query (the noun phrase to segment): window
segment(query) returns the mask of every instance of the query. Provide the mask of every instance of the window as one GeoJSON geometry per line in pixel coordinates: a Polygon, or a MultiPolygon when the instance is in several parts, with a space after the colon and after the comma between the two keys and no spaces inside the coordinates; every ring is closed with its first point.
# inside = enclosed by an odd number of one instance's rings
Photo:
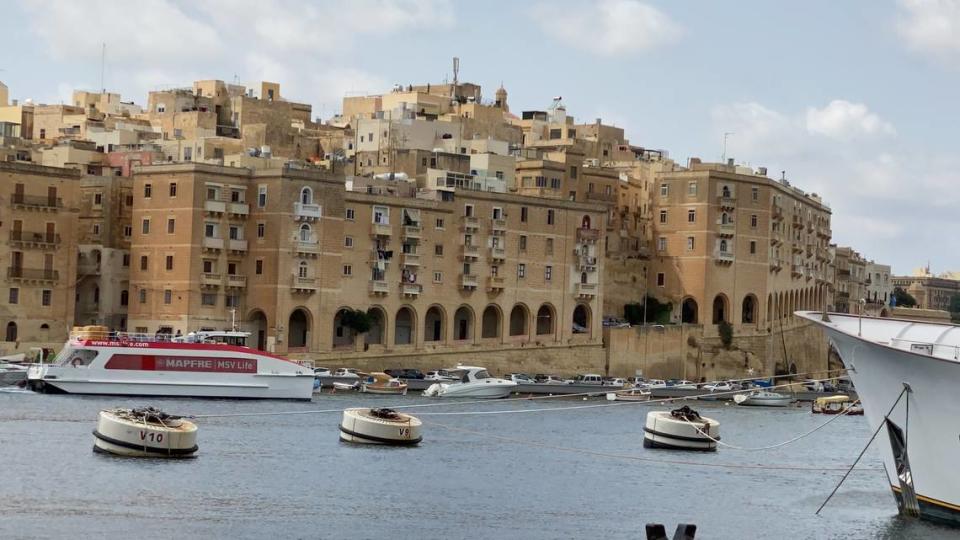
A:
{"type": "Polygon", "coordinates": [[[751,240],[750,243],[750,254],[756,254],[756,241],[751,240]]]}
{"type": "Polygon", "coordinates": [[[123,236],[126,238],[130,238],[132,235],[132,226],[130,225],[125,225],[123,228],[123,236]]]}
{"type": "Polygon", "coordinates": [[[230,201],[234,203],[243,203],[244,201],[243,191],[235,189],[231,190],[230,201]]]}
{"type": "Polygon", "coordinates": [[[120,305],[123,306],[128,306],[129,302],[129,294],[127,290],[122,290],[120,296],[120,305]]]}
{"type": "Polygon", "coordinates": [[[525,276],[525,264],[521,263],[519,263],[517,268],[517,272],[518,278],[524,278],[525,276]]]}
{"type": "Polygon", "coordinates": [[[192,161],[192,156],[193,148],[191,147],[184,147],[183,150],[183,157],[184,161],[192,161]]]}
{"type": "Polygon", "coordinates": [[[553,189],[560,189],[561,185],[561,182],[559,178],[551,178],[550,183],[550,187],[553,189]]]}
{"type": "Polygon", "coordinates": [[[130,254],[128,253],[124,253],[122,257],[122,266],[125,267],[129,267],[130,263],[130,254]]]}
{"type": "Polygon", "coordinates": [[[166,270],[170,271],[173,270],[173,259],[174,259],[172,255],[167,255],[165,259],[165,266],[166,270]]]}
{"type": "Polygon", "coordinates": [[[133,206],[133,196],[132,194],[128,194],[127,196],[126,194],[125,200],[126,206],[131,207],[133,206]]]}
{"type": "Polygon", "coordinates": [[[436,283],[442,283],[442,272],[434,272],[433,275],[433,282],[436,283]]]}
{"type": "Polygon", "coordinates": [[[214,271],[214,261],[209,259],[203,261],[203,272],[206,273],[213,273],[214,271]]]}
{"type": "Polygon", "coordinates": [[[525,251],[527,247],[527,236],[522,234],[519,238],[519,250],[521,251],[525,251]]]}
{"type": "Polygon", "coordinates": [[[665,274],[661,272],[662,273],[657,273],[657,279],[656,277],[658,287],[664,287],[665,285],[665,274]]]}
{"type": "Polygon", "coordinates": [[[689,182],[688,185],[688,195],[691,196],[696,196],[697,194],[698,186],[697,182],[689,182]]]}
{"type": "Polygon", "coordinates": [[[172,235],[175,231],[175,218],[168,218],[167,223],[167,233],[172,235]]]}
{"type": "Polygon", "coordinates": [[[443,245],[441,244],[436,244],[434,247],[434,252],[435,256],[442,256],[443,254],[443,245]]]}
{"type": "Polygon", "coordinates": [[[752,214],[754,215],[751,215],[750,224],[751,228],[756,229],[758,225],[758,217],[756,214],[752,214]]]}
{"type": "Polygon", "coordinates": [[[147,302],[147,293],[146,289],[140,289],[139,292],[139,301],[142,305],[143,304],[147,302]]]}
{"type": "Polygon", "coordinates": [[[352,274],[352,265],[343,265],[342,272],[344,277],[345,276],[351,276],[352,274]]]}
{"type": "Polygon", "coordinates": [[[548,255],[553,255],[553,238],[547,238],[545,241],[545,254],[548,255]]]}
{"type": "Polygon", "coordinates": [[[265,237],[265,223],[261,222],[260,221],[257,225],[257,238],[261,238],[261,239],[265,237]]]}
{"type": "Polygon", "coordinates": [[[667,223],[667,219],[668,213],[667,215],[667,210],[660,210],[659,215],[659,221],[662,225],[663,224],[667,223]]]}
{"type": "Polygon", "coordinates": [[[238,240],[242,239],[241,230],[239,226],[230,225],[229,230],[229,240],[238,240]]]}
{"type": "Polygon", "coordinates": [[[435,227],[438,229],[444,229],[444,222],[443,218],[437,218],[435,222],[435,227]]]}
{"type": "Polygon", "coordinates": [[[354,245],[354,239],[350,236],[345,236],[344,241],[344,247],[348,248],[352,248],[354,245]]]}
{"type": "Polygon", "coordinates": [[[753,201],[758,201],[759,199],[759,188],[757,187],[752,187],[751,192],[751,197],[753,201]]]}
{"type": "Polygon", "coordinates": [[[688,238],[687,236],[687,250],[689,251],[693,251],[695,247],[695,239],[693,236],[689,236],[688,238]]]}
{"type": "Polygon", "coordinates": [[[217,233],[217,226],[215,223],[211,223],[207,222],[209,223],[205,223],[205,230],[204,228],[205,237],[210,238],[215,238],[217,233]]]}
{"type": "Polygon", "coordinates": [[[667,197],[669,194],[669,185],[666,183],[661,183],[660,186],[660,196],[663,197],[667,197]]]}
{"type": "Polygon", "coordinates": [[[172,303],[172,290],[168,289],[164,289],[163,303],[168,305],[172,303]]]}
{"type": "Polygon", "coordinates": [[[144,255],[143,254],[140,258],[140,270],[144,271],[148,269],[148,256],[144,255]]]}
{"type": "Polygon", "coordinates": [[[147,235],[145,234],[149,234],[150,230],[150,219],[145,217],[142,221],[142,234],[147,235]]]}
{"type": "Polygon", "coordinates": [[[528,208],[526,207],[521,207],[520,221],[525,223],[528,219],[528,208]]]}
{"type": "Polygon", "coordinates": [[[172,197],[176,197],[177,195],[177,183],[172,181],[169,185],[169,196],[172,197]]]}
{"type": "Polygon", "coordinates": [[[547,265],[545,268],[545,281],[551,281],[552,279],[552,266],[547,265]]]}
{"type": "Polygon", "coordinates": [[[464,216],[468,217],[472,217],[474,214],[474,206],[469,204],[464,206],[464,216]]]}
{"type": "Polygon", "coordinates": [[[225,307],[230,308],[235,308],[239,306],[239,296],[235,294],[230,294],[225,296],[225,307]]]}
{"type": "Polygon", "coordinates": [[[201,304],[204,306],[216,306],[216,293],[203,293],[201,296],[201,304]]]}
{"type": "MultiPolygon", "coordinates": [[[[41,306],[50,306],[52,302],[52,290],[46,289],[41,290],[41,306]]],[[[100,289],[95,289],[98,291],[100,289]]]]}
{"type": "Polygon", "coordinates": [[[548,209],[547,214],[547,224],[549,225],[553,225],[555,220],[555,213],[553,209],[548,209]]]}
{"type": "Polygon", "coordinates": [[[263,208],[266,206],[267,196],[267,186],[258,186],[258,193],[257,204],[259,208],[263,208]]]}
{"type": "Polygon", "coordinates": [[[492,211],[492,218],[495,219],[500,220],[498,219],[503,219],[503,212],[502,208],[498,207],[494,207],[492,211]]]}
{"type": "Polygon", "coordinates": [[[346,208],[345,213],[345,219],[350,220],[354,220],[355,218],[355,210],[352,208],[346,208]]]}
{"type": "Polygon", "coordinates": [[[575,166],[571,166],[570,169],[570,178],[573,179],[577,179],[578,175],[578,168],[575,166]]]}
{"type": "Polygon", "coordinates": [[[696,210],[690,209],[692,210],[688,210],[688,223],[694,223],[696,220],[696,210]]]}
{"type": "Polygon", "coordinates": [[[19,304],[19,288],[10,288],[9,290],[8,303],[11,304],[19,304]]]}
{"type": "Polygon", "coordinates": [[[93,202],[94,206],[101,206],[102,204],[102,193],[98,192],[94,194],[94,200],[93,202]]]}
{"type": "Polygon", "coordinates": [[[152,195],[152,186],[150,183],[146,183],[145,185],[144,183],[144,198],[150,198],[152,195]]]}
{"type": "Polygon", "coordinates": [[[659,237],[657,243],[658,251],[666,251],[667,247],[667,241],[666,237],[659,237]]]}
{"type": "Polygon", "coordinates": [[[387,207],[379,206],[373,206],[373,223],[384,225],[389,225],[389,210],[387,207]]]}
{"type": "Polygon", "coordinates": [[[258,275],[262,275],[263,271],[263,259],[259,259],[255,261],[255,274],[258,275]]]}
{"type": "Polygon", "coordinates": [[[101,232],[101,224],[99,223],[94,223],[92,227],[92,234],[95,236],[99,236],[101,232]]]}

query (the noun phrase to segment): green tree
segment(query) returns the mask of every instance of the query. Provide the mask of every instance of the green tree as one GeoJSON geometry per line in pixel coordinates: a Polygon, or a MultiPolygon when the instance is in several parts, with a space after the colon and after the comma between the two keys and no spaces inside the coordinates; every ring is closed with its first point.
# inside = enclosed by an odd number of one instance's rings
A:
{"type": "Polygon", "coordinates": [[[357,334],[361,334],[369,331],[373,323],[373,317],[367,312],[347,308],[341,311],[341,324],[345,327],[350,329],[357,334]]]}
{"type": "Polygon", "coordinates": [[[718,325],[718,330],[720,337],[722,343],[726,349],[729,349],[732,345],[734,333],[733,332],[733,328],[731,324],[725,321],[721,321],[718,325]]]}
{"type": "Polygon", "coordinates": [[[662,303],[652,296],[647,296],[645,300],[647,304],[645,311],[643,304],[639,303],[626,304],[624,307],[624,317],[630,324],[634,325],[648,323],[668,324],[670,321],[670,315],[672,311],[672,303],[662,303]],[[646,320],[644,320],[644,313],[646,310],[646,320]]]}
{"type": "Polygon", "coordinates": [[[953,314],[960,314],[960,294],[956,294],[951,297],[949,305],[949,311],[953,314]]]}
{"type": "Polygon", "coordinates": [[[894,287],[893,296],[896,302],[896,306],[901,307],[916,307],[917,303],[916,299],[901,287],[894,287]]]}

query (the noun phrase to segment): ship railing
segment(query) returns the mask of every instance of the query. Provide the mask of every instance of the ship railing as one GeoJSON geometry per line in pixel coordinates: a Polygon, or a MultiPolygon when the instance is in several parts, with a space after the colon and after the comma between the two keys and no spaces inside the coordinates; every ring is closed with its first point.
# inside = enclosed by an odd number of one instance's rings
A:
{"type": "Polygon", "coordinates": [[[951,357],[955,360],[960,360],[960,345],[954,345],[925,341],[911,340],[903,338],[891,338],[890,345],[896,348],[920,354],[944,358],[945,357],[951,357]]]}
{"type": "Polygon", "coordinates": [[[97,340],[114,341],[137,342],[171,342],[175,340],[175,336],[167,333],[159,333],[155,334],[117,331],[85,330],[78,330],[70,333],[70,340],[97,340]]]}

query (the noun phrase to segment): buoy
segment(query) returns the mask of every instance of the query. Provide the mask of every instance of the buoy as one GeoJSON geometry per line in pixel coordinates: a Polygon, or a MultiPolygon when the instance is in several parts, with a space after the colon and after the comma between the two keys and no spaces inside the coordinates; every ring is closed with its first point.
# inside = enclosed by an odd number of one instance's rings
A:
{"type": "Polygon", "coordinates": [[[715,420],[701,416],[687,405],[672,411],[652,411],[647,414],[644,430],[644,447],[680,450],[715,451],[717,446],[716,441],[720,440],[719,423],[715,420]]]}
{"type": "Polygon", "coordinates": [[[114,409],[100,411],[96,430],[93,431],[94,439],[94,451],[130,457],[192,458],[197,449],[197,428],[196,424],[152,407],[136,409],[114,409]]]}
{"type": "Polygon", "coordinates": [[[340,428],[340,440],[353,443],[410,446],[418,444],[422,441],[421,432],[422,421],[415,417],[389,409],[352,408],[344,410],[340,428]]]}

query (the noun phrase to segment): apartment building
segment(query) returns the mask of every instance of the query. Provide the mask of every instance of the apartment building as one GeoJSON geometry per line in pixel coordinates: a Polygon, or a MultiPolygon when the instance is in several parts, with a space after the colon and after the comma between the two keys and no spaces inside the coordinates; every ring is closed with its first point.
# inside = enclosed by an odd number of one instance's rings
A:
{"type": "Polygon", "coordinates": [[[594,205],[467,190],[419,193],[366,186],[359,192],[345,191],[343,181],[318,170],[275,169],[253,170],[195,164],[142,166],[135,174],[128,328],[146,332],[183,332],[236,325],[253,332],[257,347],[282,353],[330,351],[357,347],[410,350],[504,344],[597,342],[600,338],[597,314],[601,292],[603,209],[594,205]],[[377,322],[361,343],[341,324],[343,309],[368,310],[377,322]]]}
{"type": "Polygon", "coordinates": [[[739,327],[769,328],[774,322],[789,319],[794,310],[818,308],[831,302],[830,283],[827,278],[829,258],[830,210],[815,194],[807,194],[785,183],[768,179],[763,170],[755,171],[728,164],[702,163],[693,158],[688,169],[663,172],[658,175],[652,202],[654,246],[648,276],[650,294],[673,306],[672,320],[685,323],[716,324],[725,321],[739,327]]]}
{"type": "Polygon", "coordinates": [[[0,201],[4,201],[4,218],[0,226],[9,229],[4,235],[6,247],[0,251],[0,263],[5,269],[5,290],[0,303],[0,324],[3,328],[3,341],[14,344],[5,350],[17,349],[20,342],[39,343],[62,342],[74,321],[74,280],[76,275],[78,214],[72,202],[79,197],[80,171],[47,167],[24,163],[0,163],[0,201]]]}
{"type": "Polygon", "coordinates": [[[835,250],[835,258],[834,263],[836,268],[835,281],[835,311],[842,313],[858,313],[858,306],[860,300],[867,300],[867,262],[860,253],[850,247],[838,246],[835,250]]]}
{"type": "Polygon", "coordinates": [[[891,267],[888,265],[880,264],[873,261],[868,261],[865,266],[865,298],[867,302],[877,305],[889,305],[893,290],[891,267]]]}
{"type": "Polygon", "coordinates": [[[949,311],[952,298],[960,294],[960,273],[950,272],[935,275],[927,267],[917,271],[911,276],[894,276],[891,280],[892,286],[904,289],[916,300],[919,308],[925,309],[949,311]]]}

